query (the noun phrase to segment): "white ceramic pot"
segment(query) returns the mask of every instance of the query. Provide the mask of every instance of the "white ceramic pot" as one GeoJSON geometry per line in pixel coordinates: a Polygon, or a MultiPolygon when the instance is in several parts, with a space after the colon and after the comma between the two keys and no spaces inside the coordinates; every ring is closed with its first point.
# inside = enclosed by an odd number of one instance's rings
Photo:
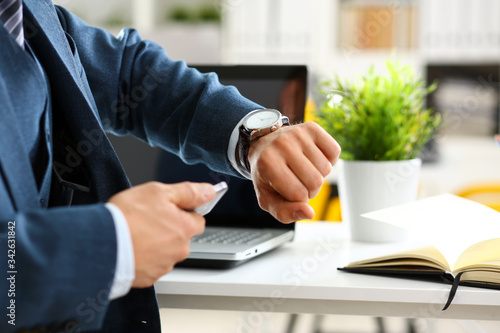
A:
{"type": "Polygon", "coordinates": [[[344,223],[348,224],[352,241],[377,242],[391,242],[403,240],[408,236],[406,231],[390,225],[360,216],[365,213],[415,200],[417,194],[421,160],[417,159],[398,161],[339,161],[339,173],[338,186],[341,205],[342,219],[344,223]]]}

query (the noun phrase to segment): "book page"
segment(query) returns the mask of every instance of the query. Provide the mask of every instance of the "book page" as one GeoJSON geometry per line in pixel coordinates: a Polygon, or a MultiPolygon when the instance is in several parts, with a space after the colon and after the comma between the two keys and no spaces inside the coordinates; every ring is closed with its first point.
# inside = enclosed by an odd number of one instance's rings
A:
{"type": "Polygon", "coordinates": [[[477,243],[466,249],[458,259],[453,268],[454,271],[463,269],[468,267],[479,266],[483,265],[486,263],[491,266],[494,261],[500,270],[500,261],[498,261],[500,258],[500,238],[496,238],[477,243]]]}
{"type": "Polygon", "coordinates": [[[363,214],[364,217],[369,218],[403,228],[428,241],[442,253],[450,267],[454,267],[458,258],[467,248],[476,243],[489,239],[500,238],[500,213],[490,208],[470,200],[450,194],[442,194],[401,205],[363,214]]]}
{"type": "Polygon", "coordinates": [[[400,266],[403,265],[411,265],[431,267],[447,272],[451,271],[446,260],[436,248],[432,246],[427,246],[421,248],[400,252],[394,254],[368,259],[358,261],[350,263],[347,267],[390,267],[396,265],[400,266]]]}
{"type": "MultiPolygon", "coordinates": [[[[482,270],[478,271],[474,270],[472,271],[468,271],[463,274],[461,278],[462,283],[463,282],[472,282],[479,283],[479,287],[480,286],[485,282],[489,283],[491,284],[487,287],[494,287],[490,285],[493,283],[500,285],[500,276],[499,271],[494,271],[482,270]]],[[[497,287],[494,289],[498,289],[498,285],[497,287]]]]}

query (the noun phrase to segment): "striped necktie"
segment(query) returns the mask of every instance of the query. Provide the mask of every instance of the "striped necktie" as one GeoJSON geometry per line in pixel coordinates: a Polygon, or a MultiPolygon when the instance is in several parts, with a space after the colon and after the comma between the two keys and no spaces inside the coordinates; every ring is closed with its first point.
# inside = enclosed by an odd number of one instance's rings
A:
{"type": "Polygon", "coordinates": [[[0,19],[3,23],[5,28],[10,32],[20,46],[24,48],[24,38],[23,21],[22,0],[0,0],[0,19]]]}

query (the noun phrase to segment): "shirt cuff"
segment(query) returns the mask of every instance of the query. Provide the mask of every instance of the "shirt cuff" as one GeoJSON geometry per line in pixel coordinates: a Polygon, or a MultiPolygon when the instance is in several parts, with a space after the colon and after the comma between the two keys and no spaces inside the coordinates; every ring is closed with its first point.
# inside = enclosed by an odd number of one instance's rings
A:
{"type": "Polygon", "coordinates": [[[121,210],[115,205],[111,203],[106,203],[105,206],[111,214],[114,221],[116,234],[117,246],[117,257],[115,273],[110,292],[109,299],[112,300],[126,295],[130,290],[135,277],[135,261],[133,249],[133,245],[131,236],[126,219],[121,210]]]}
{"type": "Polygon", "coordinates": [[[238,161],[236,161],[236,151],[239,139],[239,128],[243,123],[245,118],[242,118],[233,130],[230,139],[227,154],[229,160],[232,166],[239,174],[248,179],[251,180],[251,175],[249,171],[242,167],[238,161]]]}

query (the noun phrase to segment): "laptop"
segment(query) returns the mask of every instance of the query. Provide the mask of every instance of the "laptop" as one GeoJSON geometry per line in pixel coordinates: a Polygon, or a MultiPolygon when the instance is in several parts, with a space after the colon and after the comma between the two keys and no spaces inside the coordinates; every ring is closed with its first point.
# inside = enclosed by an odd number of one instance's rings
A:
{"type": "MultiPolygon", "coordinates": [[[[226,268],[235,266],[257,257],[294,239],[295,223],[283,224],[269,214],[260,209],[251,181],[214,172],[203,165],[186,165],[176,155],[166,152],[161,152],[158,161],[156,180],[166,183],[186,181],[217,183],[224,181],[228,184],[228,191],[206,217],[206,229],[204,233],[193,238],[191,242],[191,252],[186,260],[178,264],[178,266],[191,267],[226,268]]],[[[277,109],[290,118],[291,124],[303,121],[306,95],[307,71],[306,66],[296,65],[249,65],[221,66],[192,66],[203,72],[217,72],[220,82],[226,85],[233,85],[246,97],[266,107],[277,109]]]]}

